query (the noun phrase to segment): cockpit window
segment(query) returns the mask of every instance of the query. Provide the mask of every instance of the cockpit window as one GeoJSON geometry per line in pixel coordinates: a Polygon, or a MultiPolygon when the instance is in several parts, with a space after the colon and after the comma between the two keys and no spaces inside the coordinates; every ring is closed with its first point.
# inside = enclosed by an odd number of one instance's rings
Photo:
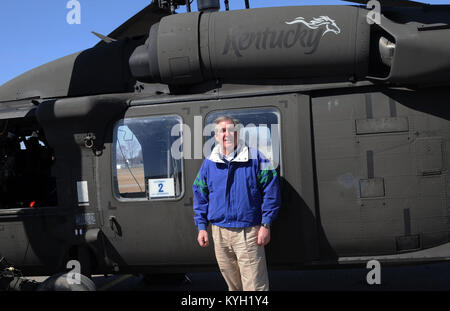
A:
{"type": "Polygon", "coordinates": [[[171,149],[174,144],[181,141],[181,136],[179,132],[172,134],[173,127],[181,127],[182,120],[180,116],[174,115],[156,116],[129,118],[118,121],[114,130],[113,164],[115,193],[118,198],[127,199],[143,199],[150,200],[178,198],[182,192],[182,161],[172,155],[171,149]]]}

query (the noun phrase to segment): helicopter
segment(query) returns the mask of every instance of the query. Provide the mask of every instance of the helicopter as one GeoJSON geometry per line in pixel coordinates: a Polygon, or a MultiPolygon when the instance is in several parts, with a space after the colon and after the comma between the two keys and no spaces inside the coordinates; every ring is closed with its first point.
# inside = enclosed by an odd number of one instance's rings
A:
{"type": "Polygon", "coordinates": [[[300,6],[251,8],[248,0],[243,10],[229,10],[228,0],[222,12],[218,0],[198,1],[198,11],[192,11],[188,0],[159,0],[152,3],[107,36],[97,34],[101,41],[93,47],[37,67],[0,86],[0,263],[6,262],[26,275],[54,275],[66,271],[71,260],[79,262],[81,275],[140,273],[179,273],[217,269],[213,250],[196,246],[197,229],[194,224],[192,184],[205,156],[204,148],[213,135],[205,129],[217,116],[226,115],[239,119],[244,127],[241,136],[261,149],[274,164],[281,178],[282,202],[278,219],[273,223],[271,243],[265,248],[270,268],[306,269],[362,264],[374,259],[391,264],[434,262],[450,260],[450,194],[449,169],[450,111],[446,102],[449,96],[450,56],[450,6],[403,0],[378,1],[380,12],[375,12],[367,6],[369,1],[353,1],[345,6],[300,6]],[[180,5],[187,5],[187,13],[178,14],[175,10],[180,5]]]}

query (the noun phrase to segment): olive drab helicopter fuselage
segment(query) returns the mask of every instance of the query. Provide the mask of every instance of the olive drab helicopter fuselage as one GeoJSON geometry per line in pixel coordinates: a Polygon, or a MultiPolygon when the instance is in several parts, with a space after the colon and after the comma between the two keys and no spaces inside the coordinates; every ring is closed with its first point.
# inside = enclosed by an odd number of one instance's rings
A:
{"type": "Polygon", "coordinates": [[[197,230],[194,224],[192,184],[205,156],[203,148],[212,136],[203,130],[217,116],[225,114],[238,118],[245,127],[244,137],[255,141],[274,162],[281,177],[282,203],[278,218],[272,226],[272,240],[266,248],[269,267],[301,268],[365,263],[372,259],[390,263],[439,261],[450,258],[450,111],[448,107],[450,72],[450,6],[427,5],[410,1],[381,2],[379,23],[368,21],[368,14],[373,12],[364,5],[332,6],[298,6],[219,11],[207,1],[200,11],[173,15],[168,8],[185,1],[160,1],[150,5],[92,48],[62,58],[27,72],[0,87],[0,256],[27,275],[51,275],[65,270],[67,262],[73,259],[80,262],[82,274],[177,272],[216,269],[213,248],[200,248],[196,242],[197,230]]]}

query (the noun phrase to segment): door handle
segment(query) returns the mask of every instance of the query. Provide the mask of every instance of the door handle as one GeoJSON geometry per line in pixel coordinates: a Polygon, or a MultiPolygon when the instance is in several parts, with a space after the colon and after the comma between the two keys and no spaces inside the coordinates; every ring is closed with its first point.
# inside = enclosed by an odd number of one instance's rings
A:
{"type": "Polygon", "coordinates": [[[115,216],[110,216],[109,219],[110,229],[116,234],[121,237],[122,235],[122,230],[120,225],[117,220],[115,216]]]}

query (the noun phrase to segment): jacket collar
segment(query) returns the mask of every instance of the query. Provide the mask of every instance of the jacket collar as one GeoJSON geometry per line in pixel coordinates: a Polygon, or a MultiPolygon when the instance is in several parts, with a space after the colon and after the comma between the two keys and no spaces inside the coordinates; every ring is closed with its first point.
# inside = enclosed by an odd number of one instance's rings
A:
{"type": "MultiPolygon", "coordinates": [[[[237,148],[237,154],[231,162],[247,162],[249,158],[248,152],[249,153],[248,147],[244,144],[240,142],[237,148]]],[[[219,163],[225,163],[222,158],[222,155],[220,151],[221,146],[218,143],[213,149],[208,159],[214,162],[219,163]]]]}

